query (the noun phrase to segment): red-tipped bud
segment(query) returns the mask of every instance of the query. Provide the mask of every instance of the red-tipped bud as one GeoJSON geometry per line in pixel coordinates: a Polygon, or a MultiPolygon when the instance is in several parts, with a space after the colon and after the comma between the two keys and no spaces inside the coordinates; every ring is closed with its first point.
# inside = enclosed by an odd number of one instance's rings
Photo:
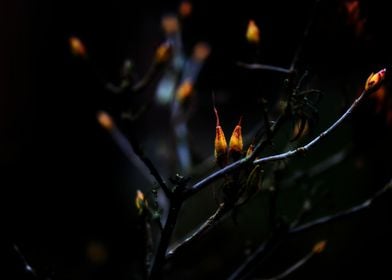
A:
{"type": "Polygon", "coordinates": [[[187,80],[185,80],[178,88],[176,94],[176,99],[181,103],[182,103],[188,99],[191,95],[193,91],[193,84],[191,81],[187,80]]]}
{"type": "Polygon", "coordinates": [[[248,42],[254,44],[258,44],[260,41],[260,34],[259,29],[254,20],[249,20],[247,29],[246,34],[246,38],[248,42]]]}
{"type": "Polygon", "coordinates": [[[317,242],[313,247],[312,251],[314,252],[312,253],[318,254],[322,253],[325,250],[327,242],[326,240],[324,240],[317,242]]]}
{"type": "Polygon", "coordinates": [[[192,12],[192,5],[188,0],[187,2],[186,0],[182,2],[179,7],[179,12],[180,16],[184,18],[190,16],[190,15],[192,12]]]}
{"type": "Polygon", "coordinates": [[[230,139],[229,146],[229,154],[236,160],[237,160],[241,157],[243,148],[243,143],[242,132],[241,123],[242,117],[241,117],[238,124],[237,125],[234,130],[230,139]]]}
{"type": "Polygon", "coordinates": [[[380,88],[385,77],[386,71],[386,69],[385,68],[374,74],[373,72],[368,78],[365,85],[365,90],[367,93],[371,93],[379,89],[380,88]]]}
{"type": "Polygon", "coordinates": [[[214,154],[216,162],[220,168],[226,166],[228,161],[227,156],[227,144],[225,136],[223,131],[220,125],[219,116],[217,111],[215,107],[214,110],[216,117],[216,130],[215,143],[215,147],[214,154]]]}
{"type": "Polygon", "coordinates": [[[167,62],[170,58],[172,54],[172,48],[170,43],[166,42],[164,42],[158,47],[155,53],[155,61],[158,63],[163,63],[167,62]]]}
{"type": "Polygon", "coordinates": [[[113,121],[110,115],[107,113],[103,111],[101,111],[97,113],[97,119],[100,125],[104,128],[109,131],[113,131],[112,130],[114,127],[115,126],[113,121]]]}
{"type": "Polygon", "coordinates": [[[78,38],[73,36],[69,38],[69,43],[71,52],[74,56],[86,58],[87,52],[86,48],[82,41],[78,38]]]}

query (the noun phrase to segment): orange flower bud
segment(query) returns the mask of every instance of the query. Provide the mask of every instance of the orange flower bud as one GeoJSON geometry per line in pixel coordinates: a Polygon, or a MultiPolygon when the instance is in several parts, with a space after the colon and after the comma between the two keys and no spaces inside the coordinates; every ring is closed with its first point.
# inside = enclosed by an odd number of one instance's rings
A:
{"type": "Polygon", "coordinates": [[[178,101],[182,103],[183,102],[187,99],[189,98],[193,91],[193,85],[191,81],[187,80],[185,80],[178,88],[176,93],[176,97],[178,101]]]}
{"type": "Polygon", "coordinates": [[[243,146],[242,132],[241,123],[242,117],[241,117],[238,124],[237,125],[234,130],[230,139],[229,146],[229,154],[233,156],[235,160],[238,160],[242,154],[243,146]]]}
{"type": "Polygon", "coordinates": [[[365,90],[367,93],[371,93],[379,89],[385,77],[386,69],[385,68],[374,74],[373,72],[368,78],[365,85],[365,90]]]}
{"type": "Polygon", "coordinates": [[[188,1],[184,1],[180,4],[179,11],[180,16],[184,17],[188,17],[191,14],[192,10],[192,4],[188,1]]]}
{"type": "Polygon", "coordinates": [[[142,192],[139,190],[138,189],[136,194],[135,201],[135,205],[138,210],[139,210],[139,214],[141,214],[145,205],[146,205],[146,202],[143,192],[142,192]]]}
{"type": "Polygon", "coordinates": [[[113,131],[112,130],[114,127],[115,126],[113,121],[110,115],[107,113],[103,111],[101,111],[97,113],[97,118],[100,125],[104,128],[109,131],[113,131]]]}
{"type": "Polygon", "coordinates": [[[163,17],[161,23],[162,28],[166,35],[171,35],[178,32],[180,28],[179,22],[177,17],[173,15],[167,15],[163,17]]]}
{"type": "Polygon", "coordinates": [[[254,20],[249,20],[246,34],[246,38],[249,43],[258,44],[260,41],[260,34],[259,29],[254,20]]]}
{"type": "Polygon", "coordinates": [[[164,42],[158,47],[155,53],[155,61],[158,63],[163,63],[167,62],[170,58],[172,53],[172,49],[170,43],[166,42],[164,42]]]}
{"type": "Polygon", "coordinates": [[[200,42],[196,44],[193,50],[193,58],[197,61],[201,62],[205,60],[209,55],[211,50],[210,46],[206,43],[204,42],[200,42]]]}
{"type": "Polygon", "coordinates": [[[218,113],[215,107],[214,106],[214,110],[216,117],[216,131],[215,144],[215,148],[214,152],[216,163],[217,161],[218,166],[223,167],[227,164],[227,144],[225,136],[220,124],[218,113]]]}
{"type": "Polygon", "coordinates": [[[324,240],[317,242],[313,247],[312,252],[313,250],[313,253],[317,254],[322,253],[325,249],[327,242],[326,240],[324,240]]]}
{"type": "Polygon", "coordinates": [[[87,53],[86,47],[80,39],[76,37],[70,37],[69,39],[69,43],[71,51],[71,52],[74,56],[83,57],[83,58],[86,57],[87,53]]]}

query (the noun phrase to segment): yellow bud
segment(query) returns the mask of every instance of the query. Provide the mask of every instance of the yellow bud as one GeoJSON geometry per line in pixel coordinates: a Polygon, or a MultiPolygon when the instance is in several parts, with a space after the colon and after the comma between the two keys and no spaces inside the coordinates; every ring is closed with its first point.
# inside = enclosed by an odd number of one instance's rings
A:
{"type": "Polygon", "coordinates": [[[325,249],[327,242],[326,240],[324,240],[317,242],[313,247],[312,252],[313,250],[313,253],[317,254],[322,253],[325,249]]]}
{"type": "Polygon", "coordinates": [[[216,117],[216,129],[215,144],[215,148],[214,153],[215,159],[219,167],[223,167],[228,164],[227,163],[227,144],[225,136],[223,131],[220,125],[219,117],[216,108],[214,108],[214,110],[216,117]]]}
{"type": "Polygon", "coordinates": [[[73,36],[69,38],[69,43],[71,51],[74,56],[85,57],[86,57],[87,53],[86,47],[84,45],[82,41],[78,38],[73,36]]]}
{"type": "Polygon", "coordinates": [[[242,118],[240,118],[239,122],[235,128],[230,139],[229,146],[229,154],[233,156],[235,160],[238,160],[242,153],[243,147],[243,142],[242,133],[241,122],[242,118]]]}
{"type": "Polygon", "coordinates": [[[260,41],[260,34],[259,29],[254,20],[249,20],[246,35],[246,39],[247,39],[249,43],[258,44],[260,41]]]}
{"type": "Polygon", "coordinates": [[[107,113],[103,111],[101,111],[97,113],[97,119],[100,125],[107,130],[111,132],[114,127],[114,123],[110,115],[107,113]]]}
{"type": "Polygon", "coordinates": [[[158,47],[155,53],[155,61],[158,63],[162,63],[167,62],[170,58],[172,53],[172,49],[170,43],[166,42],[164,42],[158,47]]]}
{"type": "Polygon", "coordinates": [[[143,210],[143,209],[146,204],[145,198],[143,192],[142,192],[139,190],[138,189],[136,195],[135,200],[135,204],[137,209],[139,210],[139,214],[141,214],[143,210]]]}
{"type": "Polygon", "coordinates": [[[182,103],[183,102],[190,97],[193,91],[193,85],[191,81],[187,80],[185,80],[178,88],[176,93],[176,97],[178,101],[182,103]]]}
{"type": "Polygon", "coordinates": [[[373,72],[368,78],[365,85],[365,90],[367,93],[371,93],[379,89],[385,77],[386,69],[385,68],[374,74],[373,72]]]}

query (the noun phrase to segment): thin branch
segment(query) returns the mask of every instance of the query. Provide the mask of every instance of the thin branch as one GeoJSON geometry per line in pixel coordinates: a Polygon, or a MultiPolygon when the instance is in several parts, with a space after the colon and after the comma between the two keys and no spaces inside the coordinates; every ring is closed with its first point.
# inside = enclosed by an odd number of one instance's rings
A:
{"type": "Polygon", "coordinates": [[[287,269],[281,273],[273,277],[269,278],[262,278],[260,279],[256,278],[259,280],[279,280],[284,278],[296,271],[307,263],[315,254],[313,251],[310,251],[306,256],[302,258],[294,264],[292,265],[287,269]]]}
{"type": "Polygon", "coordinates": [[[212,216],[211,216],[200,226],[193,232],[183,240],[179,242],[175,245],[167,252],[166,257],[168,259],[174,256],[178,251],[183,249],[187,247],[189,244],[198,239],[205,234],[223,217],[233,208],[227,207],[225,203],[222,203],[212,216]]]}
{"type": "Polygon", "coordinates": [[[145,245],[145,279],[149,278],[148,277],[152,262],[153,256],[153,242],[152,229],[150,221],[147,216],[142,217],[144,218],[144,225],[145,245]]]}
{"type": "Polygon", "coordinates": [[[38,278],[37,274],[35,270],[28,262],[26,258],[22,253],[19,248],[16,244],[13,244],[13,249],[22,263],[23,265],[24,270],[30,274],[35,278],[38,278]]]}
{"type": "Polygon", "coordinates": [[[351,151],[347,148],[343,148],[334,154],[328,157],[322,161],[314,165],[309,169],[296,172],[290,177],[286,179],[283,179],[281,183],[283,188],[288,188],[289,186],[293,186],[293,182],[297,182],[299,180],[306,178],[312,178],[321,174],[327,171],[338,164],[347,159],[351,151]]]}
{"type": "Polygon", "coordinates": [[[172,192],[166,184],[158,171],[152,162],[148,157],[144,155],[144,153],[136,139],[131,133],[128,140],[117,127],[112,120],[106,113],[102,112],[98,114],[109,119],[106,127],[104,126],[110,133],[112,137],[121,150],[131,162],[135,162],[133,157],[133,153],[137,155],[147,168],[155,179],[164,192],[166,196],[170,199],[172,196],[172,192]]]}
{"type": "Polygon", "coordinates": [[[150,159],[146,156],[145,156],[143,151],[140,146],[135,137],[131,134],[129,138],[130,143],[135,153],[145,165],[149,170],[151,174],[155,179],[164,192],[166,196],[170,199],[171,199],[172,195],[171,191],[164,181],[160,174],[150,159]]]}
{"type": "Polygon", "coordinates": [[[363,99],[366,95],[366,91],[363,91],[362,93],[353,103],[341,117],[328,128],[323,132],[307,144],[306,145],[284,153],[267,157],[262,158],[254,161],[253,164],[263,164],[267,162],[282,160],[288,159],[292,157],[296,156],[300,154],[303,154],[316,145],[319,141],[330,133],[335,129],[347,118],[363,99]]]}
{"type": "Polygon", "coordinates": [[[335,214],[323,217],[302,225],[293,228],[289,230],[289,234],[294,234],[302,232],[313,228],[320,225],[333,221],[339,220],[346,217],[359,212],[368,208],[375,203],[374,201],[389,190],[391,189],[392,185],[392,178],[390,182],[375,194],[373,196],[362,203],[353,207],[339,212],[335,214]]]}
{"type": "MultiPolygon", "coordinates": [[[[338,213],[320,218],[308,223],[289,229],[285,236],[289,236],[293,234],[297,234],[313,228],[317,226],[348,217],[363,210],[368,209],[377,199],[388,191],[392,188],[392,178],[382,189],[375,194],[369,199],[360,204],[346,210],[339,212],[338,213]]],[[[230,276],[228,280],[240,279],[246,271],[249,271],[252,267],[256,266],[268,250],[269,244],[274,243],[270,238],[260,245],[230,276]]]]}
{"type": "Polygon", "coordinates": [[[313,8],[311,12],[311,16],[304,31],[300,42],[294,54],[292,61],[290,65],[289,71],[292,72],[295,70],[298,61],[301,53],[303,49],[304,44],[308,36],[317,14],[316,11],[317,13],[318,4],[322,1],[320,0],[316,0],[314,4],[313,8]]]}
{"type": "Polygon", "coordinates": [[[165,258],[166,252],[170,242],[172,234],[174,230],[177,220],[178,215],[181,208],[182,202],[180,199],[172,199],[167,220],[163,230],[161,236],[157,251],[154,260],[153,265],[149,279],[153,280],[154,279],[161,279],[162,275],[163,267],[165,263],[165,258]]]}
{"type": "Polygon", "coordinates": [[[131,91],[134,92],[138,92],[142,90],[147,87],[158,72],[159,66],[158,68],[159,65],[154,61],[142,78],[141,80],[140,80],[135,84],[131,87],[131,91]]]}
{"type": "Polygon", "coordinates": [[[276,72],[288,74],[292,72],[292,70],[290,69],[285,68],[277,66],[262,64],[258,64],[252,63],[254,64],[249,64],[242,62],[237,62],[237,66],[248,69],[253,70],[263,70],[276,72]]]}

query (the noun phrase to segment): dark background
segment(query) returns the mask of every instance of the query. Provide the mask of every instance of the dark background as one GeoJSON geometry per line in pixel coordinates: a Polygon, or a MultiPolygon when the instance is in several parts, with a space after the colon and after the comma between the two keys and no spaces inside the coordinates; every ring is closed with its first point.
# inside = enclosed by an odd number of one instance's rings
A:
{"type": "MultiPolygon", "coordinates": [[[[135,189],[148,190],[150,186],[120,152],[105,131],[97,125],[95,114],[102,108],[113,113],[121,101],[105,92],[91,67],[71,56],[67,43],[71,35],[81,37],[87,46],[94,69],[110,80],[116,80],[124,58],[132,57],[139,73],[146,71],[155,47],[164,39],[159,27],[161,14],[176,10],[177,1],[108,1],[100,3],[73,1],[18,1],[2,4],[1,14],[0,105],[0,157],[2,197],[5,205],[3,225],[9,265],[0,271],[2,279],[33,279],[23,269],[19,257],[11,247],[16,243],[40,278],[49,276],[55,279],[140,279],[142,252],[140,227],[133,203],[135,189]],[[90,247],[102,249],[106,258],[94,262],[88,252],[90,247]]],[[[268,73],[249,73],[234,66],[237,60],[251,61],[255,58],[264,63],[288,66],[308,20],[313,1],[224,2],[196,1],[191,19],[186,20],[184,28],[185,49],[189,53],[194,42],[204,40],[210,43],[213,50],[197,84],[199,109],[189,123],[194,139],[199,139],[198,149],[203,157],[211,156],[214,133],[214,120],[211,111],[211,90],[217,91],[222,119],[228,134],[240,115],[244,115],[244,131],[257,121],[258,96],[261,95],[274,102],[283,80],[281,76],[268,73]],[[261,44],[258,56],[243,38],[248,18],[254,18],[261,28],[261,44]]],[[[391,64],[391,44],[387,42],[391,16],[383,1],[360,1],[362,17],[367,19],[364,31],[359,37],[347,23],[342,1],[323,1],[300,60],[300,69],[308,69],[312,75],[312,85],[325,91],[320,110],[321,117],[315,134],[332,122],[354,97],[369,74],[391,64]]],[[[275,274],[304,255],[315,242],[321,239],[330,240],[326,252],[292,275],[291,279],[342,279],[365,275],[375,279],[388,279],[391,275],[388,265],[391,258],[391,209],[388,195],[370,210],[343,221],[322,227],[286,243],[279,248],[260,276],[267,277],[275,274]]],[[[350,159],[315,182],[331,189],[331,197],[320,207],[319,214],[346,208],[364,200],[386,183],[391,173],[391,123],[385,119],[392,100],[387,99],[381,112],[376,112],[375,99],[360,108],[353,118],[312,155],[291,165],[292,169],[312,166],[313,162],[348,145],[356,151],[350,159]]],[[[244,257],[243,244],[252,250],[263,237],[263,229],[258,226],[259,209],[255,203],[241,213],[238,227],[228,220],[207,238],[174,261],[169,278],[197,279],[201,277],[225,278],[244,257]]],[[[152,135],[164,138],[169,116],[167,111],[154,107],[152,113],[138,123],[138,137],[155,159],[152,135]]],[[[186,205],[182,218],[184,226],[178,229],[177,237],[200,222],[201,218],[192,214],[192,206],[206,216],[215,204],[209,197],[208,208],[201,210],[197,199],[186,205]]],[[[282,200],[287,212],[299,205],[291,201],[299,197],[287,192],[282,200]]],[[[173,170],[164,177],[175,175],[173,170]]],[[[391,88],[388,79],[385,87],[391,88]]],[[[203,193],[202,199],[211,194],[203,193]]]]}

